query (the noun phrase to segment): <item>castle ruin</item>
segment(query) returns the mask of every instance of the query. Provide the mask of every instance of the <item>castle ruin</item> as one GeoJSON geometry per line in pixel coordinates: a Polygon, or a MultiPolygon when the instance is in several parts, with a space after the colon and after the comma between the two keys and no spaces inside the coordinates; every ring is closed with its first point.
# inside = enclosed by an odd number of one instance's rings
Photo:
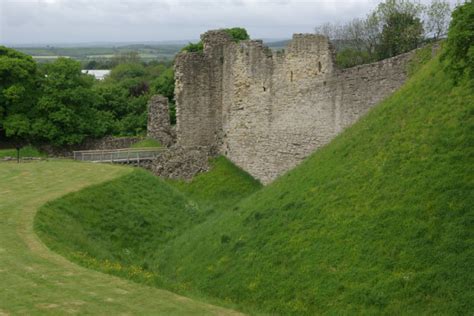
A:
{"type": "Polygon", "coordinates": [[[313,34],[295,34],[285,50],[280,52],[273,52],[260,41],[252,40],[234,42],[224,30],[208,31],[201,36],[204,46],[203,52],[184,52],[177,55],[175,63],[175,94],[177,111],[176,146],[183,148],[205,148],[210,152],[224,155],[240,167],[265,184],[292,168],[313,152],[330,141],[345,128],[355,122],[373,106],[401,87],[407,77],[406,66],[413,53],[408,53],[378,62],[342,70],[335,67],[333,50],[327,37],[313,34]]]}

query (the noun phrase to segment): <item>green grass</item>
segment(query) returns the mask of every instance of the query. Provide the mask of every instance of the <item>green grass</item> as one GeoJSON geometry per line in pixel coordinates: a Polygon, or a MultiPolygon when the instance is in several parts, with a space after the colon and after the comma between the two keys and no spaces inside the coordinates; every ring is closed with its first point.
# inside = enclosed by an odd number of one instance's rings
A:
{"type": "Polygon", "coordinates": [[[239,201],[260,189],[262,185],[248,174],[233,164],[224,157],[219,157],[210,161],[211,167],[210,172],[202,173],[193,178],[191,182],[172,180],[167,180],[168,183],[184,193],[187,197],[196,202],[203,208],[208,208],[222,210],[234,207],[239,201]]]}
{"type": "MultiPolygon", "coordinates": [[[[186,298],[161,290],[142,285],[84,268],[72,263],[49,249],[39,240],[33,230],[33,222],[37,209],[46,202],[82,188],[120,177],[134,177],[133,169],[102,164],[93,164],[59,161],[47,161],[24,164],[8,163],[0,163],[0,315],[61,315],[68,314],[91,315],[118,315],[122,314],[141,315],[201,315],[232,314],[230,311],[186,298]]],[[[140,267],[133,266],[128,270],[131,275],[141,274],[140,267]]],[[[110,270],[117,267],[107,263],[110,270]]],[[[69,226],[69,222],[55,224],[69,226]]]]}
{"type": "MultiPolygon", "coordinates": [[[[20,156],[21,158],[28,157],[44,157],[48,156],[46,154],[39,151],[35,148],[31,146],[26,146],[20,149],[20,156]]],[[[4,150],[0,150],[0,158],[11,157],[15,158],[17,157],[17,153],[16,149],[2,149],[4,150]]]]}
{"type": "Polygon", "coordinates": [[[161,147],[162,145],[157,141],[153,139],[147,138],[145,139],[140,141],[132,145],[131,144],[131,148],[139,148],[156,147],[161,147]]]}
{"type": "MultiPolygon", "coordinates": [[[[86,188],[43,205],[35,219],[35,228],[39,236],[51,249],[84,266],[150,285],[164,287],[167,280],[161,274],[156,254],[170,241],[209,218],[217,216],[217,211],[225,205],[229,205],[261,188],[259,183],[222,157],[211,162],[212,168],[209,173],[198,176],[190,184],[177,181],[166,182],[141,169],[111,181],[86,188]],[[219,203],[210,201],[220,195],[219,203]],[[197,187],[204,189],[198,193],[197,187]],[[191,197],[185,196],[183,191],[191,197]]],[[[222,301],[213,301],[223,305],[222,301]]]]}
{"type": "Polygon", "coordinates": [[[295,169],[263,188],[223,160],[215,162],[214,173],[201,175],[190,183],[145,180],[146,174],[136,174],[90,189],[84,190],[48,204],[38,215],[39,230],[46,242],[60,252],[91,267],[157,286],[237,305],[244,311],[299,315],[332,314],[426,314],[472,314],[474,277],[473,196],[474,95],[466,82],[456,87],[443,71],[443,65],[436,59],[424,66],[398,91],[328,145],[316,152],[295,169]],[[183,204],[191,204],[197,215],[190,220],[184,220],[186,209],[183,204]],[[108,222],[121,229],[120,235],[107,226],[108,222]],[[142,181],[149,184],[142,190],[135,189],[142,181]],[[120,252],[134,256],[128,262],[120,252]],[[167,216],[168,212],[176,215],[176,222],[167,216]],[[168,227],[168,234],[163,235],[162,224],[168,227]],[[116,192],[110,185],[123,186],[116,192]],[[161,215],[164,223],[153,222],[161,215]],[[141,277],[131,276],[134,268],[141,277]],[[144,220],[150,223],[149,227],[140,225],[144,220]],[[125,202],[121,197],[122,193],[128,196],[125,202]],[[158,204],[156,194],[164,201],[158,204]],[[67,216],[54,222],[57,216],[67,216]]]}
{"type": "Polygon", "coordinates": [[[166,243],[194,225],[203,221],[206,215],[200,211],[196,204],[187,200],[183,194],[165,183],[160,179],[143,170],[137,169],[132,173],[112,181],[87,188],[79,192],[73,193],[61,199],[46,204],[40,211],[35,221],[35,227],[39,235],[52,249],[61,253],[64,248],[74,255],[86,249],[89,256],[102,260],[111,260],[126,265],[136,265],[145,268],[152,264],[147,257],[166,243]],[[102,239],[106,234],[108,239],[102,239]]]}

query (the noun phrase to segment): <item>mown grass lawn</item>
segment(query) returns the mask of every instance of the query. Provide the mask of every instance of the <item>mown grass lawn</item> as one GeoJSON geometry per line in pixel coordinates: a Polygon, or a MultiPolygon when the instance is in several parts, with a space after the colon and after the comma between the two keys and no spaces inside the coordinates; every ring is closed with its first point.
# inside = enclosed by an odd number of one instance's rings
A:
{"type": "Polygon", "coordinates": [[[29,163],[0,163],[0,315],[65,314],[69,313],[103,315],[133,314],[138,315],[183,315],[234,314],[231,311],[196,301],[161,290],[145,286],[78,266],[50,250],[41,242],[33,231],[33,222],[37,209],[46,202],[82,188],[129,174],[134,169],[108,165],[90,164],[61,161],[29,163]]]}
{"type": "MultiPolygon", "coordinates": [[[[29,157],[44,157],[48,156],[46,154],[41,152],[35,148],[31,146],[26,146],[20,149],[20,158],[29,157]]],[[[4,149],[0,150],[0,158],[11,157],[16,158],[17,156],[17,150],[14,148],[10,149],[4,149]]]]}

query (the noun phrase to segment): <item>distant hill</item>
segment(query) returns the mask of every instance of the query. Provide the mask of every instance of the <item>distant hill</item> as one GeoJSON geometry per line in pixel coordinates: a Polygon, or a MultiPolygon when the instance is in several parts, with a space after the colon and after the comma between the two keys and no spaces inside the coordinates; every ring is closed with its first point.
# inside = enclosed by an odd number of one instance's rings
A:
{"type": "Polygon", "coordinates": [[[264,42],[269,48],[276,49],[281,49],[286,47],[287,45],[291,40],[290,39],[286,39],[284,40],[274,41],[268,42],[264,42]]]}
{"type": "Polygon", "coordinates": [[[16,47],[15,49],[32,56],[36,59],[42,61],[53,60],[59,57],[67,57],[76,59],[81,61],[102,60],[111,58],[116,54],[134,51],[139,53],[143,60],[147,61],[152,60],[172,60],[177,52],[188,43],[173,44],[169,43],[151,43],[115,43],[115,45],[108,43],[102,46],[98,45],[80,46],[50,46],[16,47]]]}

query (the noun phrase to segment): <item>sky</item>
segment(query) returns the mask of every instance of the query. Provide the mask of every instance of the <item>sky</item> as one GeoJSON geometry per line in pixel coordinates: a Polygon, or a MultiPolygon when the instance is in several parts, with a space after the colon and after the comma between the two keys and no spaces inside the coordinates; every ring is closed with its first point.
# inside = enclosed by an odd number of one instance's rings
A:
{"type": "Polygon", "coordinates": [[[328,22],[344,22],[357,17],[363,17],[376,7],[379,0],[220,0],[48,0],[0,0],[0,44],[44,44],[106,42],[135,42],[193,40],[198,39],[200,34],[210,29],[214,29],[237,26],[246,28],[252,39],[277,39],[290,38],[293,33],[312,33],[316,25],[328,22]]]}

